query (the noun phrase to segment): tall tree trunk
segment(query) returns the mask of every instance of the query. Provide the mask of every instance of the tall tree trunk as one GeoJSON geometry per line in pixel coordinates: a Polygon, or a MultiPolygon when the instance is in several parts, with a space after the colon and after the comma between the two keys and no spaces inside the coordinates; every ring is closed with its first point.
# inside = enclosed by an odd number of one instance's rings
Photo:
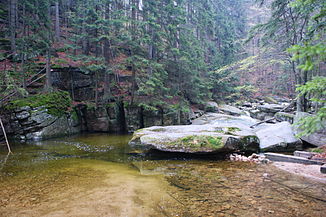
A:
{"type": "Polygon", "coordinates": [[[99,90],[98,85],[98,73],[96,70],[95,75],[95,106],[97,110],[98,107],[99,101],[99,97],[98,88],[99,90]]]}
{"type": "MultiPolygon", "coordinates": [[[[113,58],[109,39],[105,39],[103,46],[103,56],[105,59],[107,64],[110,64],[111,59],[113,58]]],[[[110,88],[110,80],[108,71],[106,69],[104,76],[104,100],[106,101],[111,97],[110,88]]],[[[110,20],[110,12],[111,14],[110,7],[110,2],[108,2],[105,6],[105,14],[104,19],[106,20],[110,20]]],[[[110,32],[106,30],[105,31],[104,33],[108,36],[110,35],[110,32]]]]}
{"type": "Polygon", "coordinates": [[[22,58],[21,69],[22,71],[21,72],[23,80],[23,87],[26,91],[27,87],[26,75],[25,70],[25,54],[22,54],[22,58]]]}
{"type": "Polygon", "coordinates": [[[50,92],[52,90],[52,86],[51,69],[51,59],[50,48],[48,48],[46,52],[46,83],[45,90],[46,92],[50,92]]]}
{"type": "MultiPolygon", "coordinates": [[[[131,17],[131,26],[132,38],[134,42],[136,39],[136,21],[137,17],[136,16],[137,0],[132,0],[131,3],[132,10],[131,17]]],[[[132,69],[132,81],[131,98],[131,105],[133,105],[134,101],[135,94],[136,88],[136,70],[133,64],[131,71],[132,69]]],[[[131,50],[130,49],[131,56],[133,55],[133,51],[131,50]]]]}
{"type": "Polygon", "coordinates": [[[9,6],[10,6],[9,10],[10,16],[9,20],[10,26],[10,33],[11,49],[12,53],[16,54],[16,23],[17,5],[17,0],[10,0],[10,2],[9,6]]]}
{"type": "MultiPolygon", "coordinates": [[[[25,69],[25,57],[27,60],[26,55],[26,45],[23,45],[22,62],[21,68],[22,72],[20,73],[22,73],[23,83],[23,87],[26,91],[27,88],[27,85],[25,69]]],[[[26,24],[25,20],[26,14],[26,6],[27,5],[23,4],[23,21],[22,25],[23,29],[23,36],[26,37],[26,24]]]]}
{"type": "Polygon", "coordinates": [[[59,41],[60,41],[60,21],[59,6],[59,1],[56,1],[55,4],[55,18],[56,16],[55,20],[56,18],[55,23],[55,32],[56,40],[59,41]]]}

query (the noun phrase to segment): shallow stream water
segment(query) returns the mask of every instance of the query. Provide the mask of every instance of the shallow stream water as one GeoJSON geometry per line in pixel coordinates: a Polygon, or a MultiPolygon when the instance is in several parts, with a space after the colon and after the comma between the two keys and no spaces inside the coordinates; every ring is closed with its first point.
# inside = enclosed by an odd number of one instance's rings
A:
{"type": "Polygon", "coordinates": [[[131,136],[127,135],[86,134],[71,137],[40,142],[33,142],[26,144],[13,144],[13,155],[6,156],[5,147],[0,147],[0,216],[114,216],[288,216],[325,216],[326,208],[326,185],[304,178],[289,174],[271,166],[237,162],[177,158],[173,157],[151,158],[134,153],[127,144],[131,136]]]}

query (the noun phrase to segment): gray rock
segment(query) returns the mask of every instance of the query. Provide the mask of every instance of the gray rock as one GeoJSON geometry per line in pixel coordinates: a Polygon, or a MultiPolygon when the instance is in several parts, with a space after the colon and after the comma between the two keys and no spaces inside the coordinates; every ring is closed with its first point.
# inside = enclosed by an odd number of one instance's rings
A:
{"type": "Polygon", "coordinates": [[[34,112],[32,112],[32,114],[30,118],[30,120],[34,122],[40,127],[45,127],[50,125],[55,122],[58,118],[58,117],[51,115],[47,113],[47,110],[37,110],[34,112]]]}
{"type": "Polygon", "coordinates": [[[241,104],[243,105],[241,106],[246,107],[252,107],[252,103],[248,102],[245,102],[241,104]]]}
{"type": "Polygon", "coordinates": [[[143,129],[135,132],[130,144],[135,147],[139,147],[144,150],[155,149],[162,151],[172,152],[195,153],[229,152],[240,151],[247,151],[254,152],[259,150],[259,140],[250,129],[250,128],[244,125],[236,125],[229,122],[216,122],[212,124],[198,125],[177,126],[157,127],[158,126],[143,129]]]}
{"type": "Polygon", "coordinates": [[[276,100],[271,97],[267,97],[269,96],[265,97],[264,96],[264,101],[268,103],[275,104],[279,103],[276,101],[278,100],[276,100]]]}
{"type": "Polygon", "coordinates": [[[249,127],[257,123],[257,120],[254,119],[248,116],[234,116],[221,114],[215,113],[207,113],[202,116],[192,121],[193,125],[212,124],[216,123],[217,124],[240,124],[249,127]]]}
{"type": "Polygon", "coordinates": [[[324,165],[322,165],[320,169],[320,172],[324,174],[326,174],[326,164],[324,165]]]}
{"type": "Polygon", "coordinates": [[[265,105],[261,105],[257,107],[259,111],[260,110],[262,112],[271,113],[275,113],[280,111],[285,108],[284,106],[277,104],[263,104],[265,105]]]}
{"type": "Polygon", "coordinates": [[[12,129],[17,129],[21,127],[20,123],[18,122],[20,121],[15,120],[17,121],[11,121],[10,124],[12,129]]]}
{"type": "Polygon", "coordinates": [[[20,122],[21,125],[24,126],[32,125],[34,122],[32,120],[28,119],[25,120],[20,122]]]}
{"type": "Polygon", "coordinates": [[[24,111],[30,111],[31,109],[31,107],[29,106],[22,106],[24,107],[20,107],[14,110],[16,111],[14,112],[18,113],[24,111]]]}
{"type": "MultiPolygon", "coordinates": [[[[322,128],[322,129],[308,136],[302,136],[301,138],[302,140],[318,147],[326,144],[326,129],[324,128],[322,128]]],[[[299,125],[297,125],[298,121],[302,120],[300,119],[307,116],[311,116],[311,114],[303,112],[297,112],[297,113],[294,119],[294,129],[296,134],[298,134],[301,132],[303,132],[299,129],[299,125]]],[[[324,126],[326,126],[326,123],[323,123],[324,126]]]]}
{"type": "Polygon", "coordinates": [[[257,119],[259,118],[257,118],[260,112],[258,109],[251,109],[249,110],[250,116],[251,117],[257,119]]]}
{"type": "Polygon", "coordinates": [[[205,107],[205,111],[208,112],[214,112],[218,111],[218,105],[217,103],[213,101],[210,101],[206,103],[205,107]]]}
{"type": "Polygon", "coordinates": [[[27,111],[23,111],[19,113],[16,113],[16,117],[18,120],[22,120],[26,119],[30,117],[30,113],[27,111]]]}
{"type": "Polygon", "coordinates": [[[258,137],[260,141],[260,149],[264,151],[291,151],[298,150],[302,149],[302,143],[300,139],[295,138],[294,133],[290,124],[291,123],[285,122],[280,122],[282,123],[272,124],[266,124],[257,129],[256,134],[258,137]]]}
{"type": "Polygon", "coordinates": [[[72,124],[73,120],[69,119],[67,115],[65,115],[61,117],[56,119],[53,123],[47,126],[46,126],[35,132],[29,133],[26,134],[26,139],[29,140],[42,140],[57,137],[71,135],[80,132],[80,129],[77,127],[73,127],[72,124]]]}
{"type": "Polygon", "coordinates": [[[89,132],[108,132],[109,128],[109,121],[107,117],[101,117],[97,118],[95,117],[93,118],[88,120],[87,124],[89,132]]]}
{"type": "Polygon", "coordinates": [[[265,153],[266,158],[272,161],[287,162],[293,163],[297,163],[311,165],[322,165],[323,163],[318,161],[310,160],[302,157],[287,155],[275,153],[265,153]]]}
{"type": "Polygon", "coordinates": [[[306,158],[306,159],[310,159],[316,155],[319,154],[314,152],[299,151],[295,151],[293,154],[294,156],[306,158]]]}
{"type": "Polygon", "coordinates": [[[218,108],[218,110],[224,112],[226,114],[238,116],[246,114],[245,113],[239,109],[233,106],[227,105],[219,105],[218,108]]]}
{"type": "Polygon", "coordinates": [[[274,117],[277,119],[275,120],[282,122],[282,121],[286,121],[292,124],[295,116],[294,114],[283,112],[277,112],[274,117]]]}

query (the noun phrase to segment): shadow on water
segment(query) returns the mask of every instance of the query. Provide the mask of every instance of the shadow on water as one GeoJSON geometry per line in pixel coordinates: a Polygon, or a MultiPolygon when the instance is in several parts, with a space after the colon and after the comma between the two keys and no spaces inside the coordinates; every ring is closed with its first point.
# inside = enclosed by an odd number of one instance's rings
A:
{"type": "Polygon", "coordinates": [[[196,160],[209,161],[213,160],[217,161],[226,160],[229,154],[225,153],[210,153],[212,154],[204,153],[192,153],[172,152],[165,152],[157,150],[152,149],[147,152],[143,157],[144,159],[149,160],[176,160],[185,161],[196,160]]]}

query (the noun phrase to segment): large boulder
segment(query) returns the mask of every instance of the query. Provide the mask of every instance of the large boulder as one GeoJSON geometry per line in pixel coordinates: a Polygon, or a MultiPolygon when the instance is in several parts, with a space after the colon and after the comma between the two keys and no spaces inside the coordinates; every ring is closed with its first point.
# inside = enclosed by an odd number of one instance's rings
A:
{"type": "Polygon", "coordinates": [[[130,144],[146,151],[153,149],[169,152],[198,153],[208,153],[244,151],[245,152],[257,152],[259,149],[259,140],[252,131],[248,130],[246,126],[237,127],[233,124],[221,124],[215,123],[213,124],[199,125],[177,126],[158,127],[156,126],[142,129],[136,132],[135,132],[130,144]]]}
{"type": "Polygon", "coordinates": [[[44,126],[38,130],[34,132],[28,133],[25,136],[27,140],[42,140],[57,137],[65,136],[75,134],[80,132],[80,128],[78,127],[78,123],[76,123],[73,119],[66,115],[65,115],[61,117],[54,117],[55,120],[50,124],[46,126],[44,126]]]}
{"type": "Polygon", "coordinates": [[[18,107],[5,115],[3,116],[9,118],[5,122],[5,127],[9,138],[11,138],[23,141],[28,140],[41,140],[55,137],[71,135],[80,132],[80,125],[75,112],[66,112],[58,116],[50,113],[48,109],[44,106],[35,107],[25,106],[22,107],[18,107]]]}
{"type": "MultiPolygon", "coordinates": [[[[326,144],[326,128],[323,128],[319,130],[310,135],[306,136],[301,136],[300,139],[308,143],[318,147],[322,146],[326,144]]],[[[299,129],[299,127],[298,122],[303,118],[308,116],[312,116],[311,114],[304,112],[297,112],[295,117],[294,120],[294,124],[295,132],[297,135],[301,133],[303,131],[299,129]]],[[[326,126],[326,122],[325,123],[324,121],[323,126],[326,126]]]]}
{"type": "Polygon", "coordinates": [[[130,144],[134,146],[145,150],[156,149],[162,151],[174,152],[199,153],[235,152],[236,151],[253,152],[261,150],[264,151],[289,151],[300,150],[302,147],[302,141],[296,138],[289,122],[283,122],[275,124],[270,124],[264,123],[252,128],[259,121],[247,116],[235,116],[213,113],[209,113],[193,121],[197,125],[179,126],[155,127],[145,128],[135,132],[130,144]]]}
{"type": "Polygon", "coordinates": [[[286,108],[286,105],[276,104],[266,104],[266,103],[262,105],[259,105],[253,109],[252,108],[249,112],[251,117],[254,118],[261,120],[267,120],[273,118],[275,114],[281,111],[286,108]]]}
{"type": "Polygon", "coordinates": [[[296,138],[293,131],[291,126],[290,123],[286,122],[279,122],[281,123],[273,124],[265,124],[256,129],[256,134],[258,137],[260,141],[260,149],[263,151],[293,151],[302,149],[302,144],[301,140],[296,138]]]}

